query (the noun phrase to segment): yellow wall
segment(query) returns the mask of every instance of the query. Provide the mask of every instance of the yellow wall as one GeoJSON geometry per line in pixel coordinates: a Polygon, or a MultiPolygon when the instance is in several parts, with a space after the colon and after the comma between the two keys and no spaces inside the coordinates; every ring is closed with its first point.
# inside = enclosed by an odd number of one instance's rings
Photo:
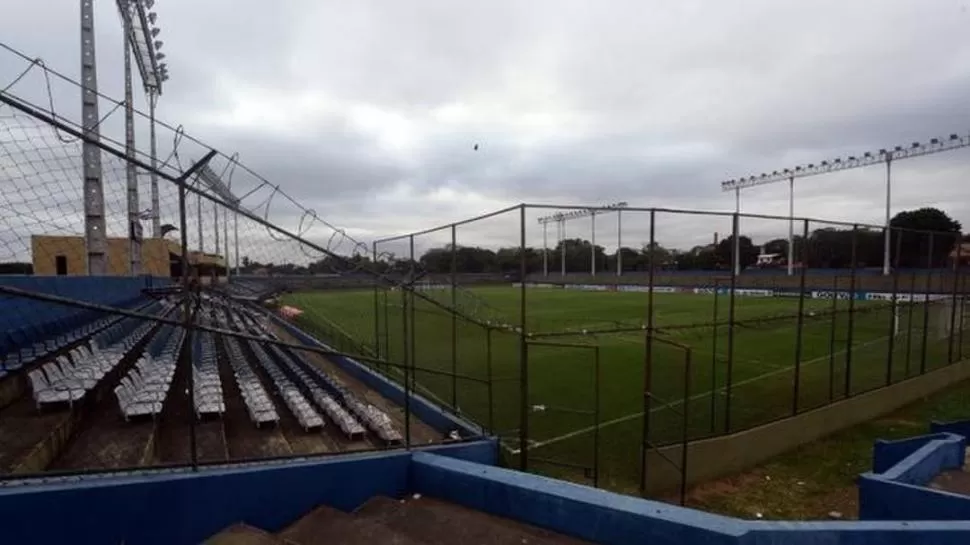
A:
{"type": "MultiPolygon", "coordinates": [[[[56,256],[61,255],[67,257],[67,275],[86,275],[86,252],[83,236],[57,236],[35,235],[31,239],[34,275],[56,275],[56,256]]],[[[170,276],[169,259],[169,241],[161,239],[143,239],[142,244],[142,274],[165,277],[170,276]]],[[[107,275],[127,275],[129,270],[129,240],[121,238],[109,238],[107,252],[108,265],[107,275]]]]}

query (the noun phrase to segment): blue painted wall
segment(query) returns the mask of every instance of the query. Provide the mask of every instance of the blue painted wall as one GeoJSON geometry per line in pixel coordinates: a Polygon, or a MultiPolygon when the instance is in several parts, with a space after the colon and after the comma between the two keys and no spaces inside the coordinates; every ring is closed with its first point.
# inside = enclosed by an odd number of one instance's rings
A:
{"type": "Polygon", "coordinates": [[[226,526],[238,521],[245,521],[269,531],[277,531],[322,503],[346,510],[352,510],[374,495],[402,496],[406,491],[410,453],[401,452],[394,454],[378,454],[311,462],[230,470],[205,470],[199,472],[112,479],[91,479],[87,482],[0,490],[0,510],[3,520],[0,542],[14,544],[105,543],[133,545],[172,545],[197,543],[226,526]]]}
{"type": "Polygon", "coordinates": [[[951,433],[970,439],[970,420],[959,420],[961,421],[943,422],[933,421],[930,425],[930,429],[932,433],[951,433]]]}
{"type": "MultiPolygon", "coordinates": [[[[935,477],[945,470],[961,468],[964,463],[967,441],[965,437],[947,433],[943,433],[895,443],[894,447],[912,448],[911,452],[889,467],[860,476],[858,484],[860,519],[868,520],[970,520],[970,497],[941,491],[925,486],[935,477]]],[[[886,455],[878,462],[883,466],[891,458],[886,455]]],[[[892,456],[899,454],[893,451],[892,456]]]]}
{"type": "Polygon", "coordinates": [[[396,497],[417,492],[578,537],[606,544],[842,545],[952,545],[970,543],[970,521],[938,522],[833,522],[801,523],[744,521],[466,461],[454,456],[489,457],[495,446],[493,441],[433,447],[447,457],[419,450],[364,454],[225,469],[154,471],[119,477],[93,476],[45,484],[0,488],[0,511],[3,515],[2,543],[59,544],[63,543],[194,544],[234,522],[244,521],[269,531],[278,531],[322,503],[350,512],[375,494],[396,497]]]}
{"type": "Polygon", "coordinates": [[[914,437],[897,440],[877,440],[874,445],[872,471],[876,473],[883,473],[929,443],[940,439],[944,439],[949,436],[934,429],[934,434],[914,437]]]}
{"type": "Polygon", "coordinates": [[[629,497],[566,482],[494,467],[484,467],[466,462],[423,453],[414,453],[412,461],[411,476],[413,491],[450,501],[497,515],[511,518],[598,543],[666,545],[697,544],[780,545],[953,545],[970,543],[970,521],[950,522],[784,522],[744,521],[656,502],[629,497]]]}

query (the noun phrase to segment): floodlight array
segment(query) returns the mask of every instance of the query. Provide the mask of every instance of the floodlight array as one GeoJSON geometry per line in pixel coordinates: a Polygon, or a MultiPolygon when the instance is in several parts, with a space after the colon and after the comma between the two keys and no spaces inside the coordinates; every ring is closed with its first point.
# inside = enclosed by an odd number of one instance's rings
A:
{"type": "Polygon", "coordinates": [[[539,218],[537,223],[544,224],[555,222],[568,221],[568,220],[591,216],[603,212],[607,212],[628,207],[628,202],[622,201],[600,207],[574,210],[567,212],[562,212],[539,218]]]}
{"type": "Polygon", "coordinates": [[[146,93],[153,94],[162,94],[162,83],[169,79],[167,64],[162,61],[166,55],[160,52],[163,42],[157,39],[160,29],[156,26],[157,20],[157,13],[148,11],[154,4],[154,0],[117,0],[118,7],[122,17],[131,29],[128,39],[134,54],[146,93]]]}
{"type": "Polygon", "coordinates": [[[908,146],[895,146],[891,149],[881,149],[877,152],[866,152],[859,156],[851,156],[802,165],[766,173],[721,182],[722,191],[730,191],[799,178],[862,167],[953,150],[970,146],[970,134],[962,136],[955,133],[946,138],[933,138],[928,142],[913,142],[908,146]]]}

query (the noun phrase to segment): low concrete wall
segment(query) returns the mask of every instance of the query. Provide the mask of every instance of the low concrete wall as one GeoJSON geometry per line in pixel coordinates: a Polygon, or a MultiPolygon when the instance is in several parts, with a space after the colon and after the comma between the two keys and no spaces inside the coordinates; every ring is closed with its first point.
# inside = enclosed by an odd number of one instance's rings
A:
{"type": "MultiPolygon", "coordinates": [[[[949,271],[929,271],[907,271],[899,273],[898,290],[908,292],[912,283],[917,293],[925,292],[929,283],[929,291],[937,293],[951,293],[955,277],[960,290],[970,291],[970,284],[960,286],[963,275],[957,276],[949,271]]],[[[630,274],[618,277],[613,274],[602,274],[594,276],[588,274],[570,273],[565,276],[553,275],[546,277],[539,275],[528,275],[527,282],[559,284],[623,284],[648,285],[648,277],[645,273],[630,274]]],[[[718,280],[718,285],[727,287],[730,271],[723,271],[719,274],[709,274],[688,272],[674,273],[659,271],[654,275],[654,285],[665,286],[710,287],[718,280]]],[[[784,289],[793,290],[800,287],[800,276],[756,274],[743,273],[737,277],[736,284],[738,288],[784,289]]],[[[850,271],[844,271],[837,274],[807,274],[805,284],[807,289],[824,290],[849,290],[852,282],[850,271]]],[[[894,277],[869,274],[856,274],[855,289],[861,291],[892,292],[894,277]]]]}
{"type": "Polygon", "coordinates": [[[859,477],[859,496],[860,520],[970,520],[970,496],[933,489],[925,486],[943,471],[961,468],[964,463],[967,441],[963,436],[945,433],[934,436],[924,436],[927,440],[923,445],[882,473],[870,472],[859,477]]]}
{"type": "Polygon", "coordinates": [[[898,440],[877,440],[874,445],[872,471],[876,473],[882,473],[888,471],[894,466],[931,442],[941,439],[947,439],[950,435],[946,433],[932,433],[934,434],[907,438],[898,440]]]}
{"type": "Polygon", "coordinates": [[[412,458],[410,473],[411,492],[417,492],[597,543],[610,545],[629,544],[670,545],[694,544],[725,545],[827,545],[842,544],[865,545],[953,545],[970,543],[970,521],[934,522],[785,522],[745,521],[613,493],[584,486],[495,467],[489,467],[427,454],[415,453],[412,458]]]}
{"type": "MultiPolygon", "coordinates": [[[[951,385],[970,378],[970,360],[965,360],[922,375],[788,418],[734,434],[696,441],[688,444],[688,484],[695,484],[745,470],[767,460],[772,457],[840,430],[871,420],[951,385]]],[[[661,448],[659,453],[652,451],[648,457],[648,487],[655,492],[674,490],[680,483],[680,477],[659,454],[673,460],[680,460],[680,444],[661,448]]]]}

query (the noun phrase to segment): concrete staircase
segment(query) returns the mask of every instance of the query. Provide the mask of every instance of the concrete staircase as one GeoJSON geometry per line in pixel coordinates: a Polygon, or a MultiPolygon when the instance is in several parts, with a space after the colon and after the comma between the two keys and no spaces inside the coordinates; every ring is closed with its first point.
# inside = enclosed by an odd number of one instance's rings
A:
{"type": "Polygon", "coordinates": [[[474,545],[480,544],[497,545],[529,545],[580,544],[585,542],[537,528],[442,501],[426,498],[396,500],[384,497],[374,497],[351,514],[323,506],[317,507],[275,535],[242,523],[234,524],[209,538],[205,543],[211,545],[359,545],[378,543],[392,545],[443,545],[447,544],[474,545]]]}

